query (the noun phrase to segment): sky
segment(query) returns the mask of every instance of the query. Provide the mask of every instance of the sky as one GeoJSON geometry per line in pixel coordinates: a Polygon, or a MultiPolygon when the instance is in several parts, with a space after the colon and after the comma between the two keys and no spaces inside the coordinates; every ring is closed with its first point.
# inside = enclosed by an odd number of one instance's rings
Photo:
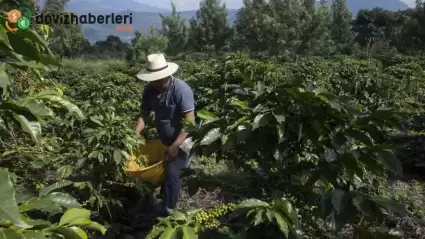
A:
{"type": "MultiPolygon", "coordinates": [[[[199,8],[199,6],[200,0],[173,0],[178,10],[195,10],[199,8]]],[[[226,7],[229,9],[237,9],[241,7],[242,5],[242,0],[221,0],[224,1],[226,3],[226,7]]]]}
{"type": "Polygon", "coordinates": [[[408,7],[413,7],[415,3],[415,0],[401,0],[404,2],[410,6],[408,7]]]}
{"type": "MultiPolygon", "coordinates": [[[[198,9],[199,4],[200,0],[172,0],[175,2],[176,6],[179,10],[193,10],[198,9]]],[[[232,9],[237,9],[241,7],[242,5],[242,0],[223,0],[226,2],[227,8],[232,9]]],[[[415,0],[400,0],[402,1],[409,5],[410,7],[414,6],[415,0]]]]}

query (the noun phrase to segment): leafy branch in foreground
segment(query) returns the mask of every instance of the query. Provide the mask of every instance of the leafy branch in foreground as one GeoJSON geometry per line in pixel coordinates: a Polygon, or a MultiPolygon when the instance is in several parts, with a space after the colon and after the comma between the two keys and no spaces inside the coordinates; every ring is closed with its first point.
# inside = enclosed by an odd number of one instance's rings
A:
{"type": "MultiPolygon", "coordinates": [[[[2,12],[0,18],[4,19],[0,24],[0,57],[8,61],[0,63],[0,144],[0,149],[6,150],[4,140],[12,138],[11,133],[16,126],[10,122],[17,121],[20,129],[29,135],[36,144],[40,144],[43,117],[53,116],[53,110],[49,107],[63,108],[70,112],[75,113],[82,119],[83,115],[76,105],[65,99],[61,90],[44,90],[35,94],[20,98],[12,91],[13,85],[10,75],[10,70],[21,72],[31,72],[36,76],[36,80],[43,80],[39,72],[49,66],[60,66],[59,62],[55,60],[46,42],[34,30],[20,31],[13,33],[5,30],[6,15],[2,12]]],[[[0,168],[0,188],[2,193],[0,197],[1,204],[0,209],[0,237],[10,239],[17,238],[48,238],[87,239],[88,235],[84,229],[94,230],[105,234],[106,229],[101,225],[90,220],[90,211],[82,208],[76,199],[69,194],[58,192],[45,192],[37,197],[27,197],[17,200],[13,181],[16,181],[16,177],[10,173],[8,169],[0,168]],[[63,207],[68,208],[61,217],[59,223],[53,223],[46,219],[62,212],[63,207]]]]}
{"type": "Polygon", "coordinates": [[[53,66],[57,67],[61,65],[54,57],[45,40],[40,37],[34,30],[23,31],[19,31],[15,33],[7,31],[4,25],[5,19],[3,12],[1,18],[4,18],[0,26],[0,56],[8,58],[8,61],[0,63],[0,113],[1,111],[0,127],[6,129],[12,127],[8,123],[11,119],[17,122],[22,130],[29,135],[35,143],[39,143],[41,132],[41,126],[40,122],[42,117],[52,116],[52,110],[46,105],[50,105],[55,107],[64,108],[82,118],[83,114],[78,107],[63,97],[63,92],[56,90],[48,90],[42,91],[33,96],[28,96],[24,98],[14,98],[11,92],[13,85],[12,79],[6,71],[8,67],[19,71],[26,70],[33,72],[37,76],[39,80],[44,80],[39,72],[49,66],[53,66]]]}
{"type": "Polygon", "coordinates": [[[258,236],[270,236],[274,238],[280,238],[283,234],[284,238],[299,238],[301,235],[299,229],[298,215],[291,203],[287,200],[275,200],[269,203],[256,199],[247,199],[236,205],[232,204],[225,211],[219,210],[215,210],[220,208],[225,209],[226,205],[217,206],[211,210],[207,209],[191,210],[184,212],[175,211],[172,215],[166,218],[160,218],[158,223],[151,231],[146,238],[153,239],[158,237],[163,238],[199,238],[206,234],[217,233],[212,235],[219,237],[232,238],[258,238],[258,236]],[[218,229],[212,233],[213,229],[218,229]]]}
{"type": "Polygon", "coordinates": [[[0,188],[2,192],[0,199],[3,203],[0,206],[0,219],[2,219],[0,223],[0,238],[5,238],[10,239],[17,238],[56,238],[61,237],[69,239],[79,238],[83,239],[87,239],[88,235],[84,229],[97,231],[105,234],[106,230],[103,226],[90,220],[90,211],[82,208],[75,198],[68,194],[57,192],[48,193],[43,196],[26,198],[19,203],[16,199],[16,194],[13,183],[13,175],[6,169],[0,168],[0,188]],[[47,213],[52,216],[62,212],[62,207],[68,208],[61,217],[59,223],[52,223],[48,220],[44,220],[39,218],[35,219],[30,218],[29,215],[38,215],[33,212],[42,212],[47,213]]]}

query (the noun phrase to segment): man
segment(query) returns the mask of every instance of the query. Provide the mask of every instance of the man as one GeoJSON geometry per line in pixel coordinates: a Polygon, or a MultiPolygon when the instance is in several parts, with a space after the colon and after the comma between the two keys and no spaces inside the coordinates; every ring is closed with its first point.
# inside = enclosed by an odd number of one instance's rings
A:
{"type": "Polygon", "coordinates": [[[188,135],[183,129],[182,120],[186,118],[193,121],[195,117],[194,110],[195,106],[193,93],[191,88],[183,81],[172,76],[178,69],[178,65],[171,62],[166,62],[165,58],[163,54],[152,54],[147,57],[147,68],[136,74],[138,78],[148,83],[145,87],[143,93],[140,110],[140,114],[137,120],[136,131],[136,135],[139,137],[146,124],[150,112],[154,110],[156,127],[162,144],[168,147],[166,154],[165,173],[165,178],[163,186],[163,205],[165,214],[170,216],[170,209],[175,209],[179,196],[181,185],[180,175],[183,168],[187,168],[189,163],[189,157],[187,153],[180,148],[188,135]]]}

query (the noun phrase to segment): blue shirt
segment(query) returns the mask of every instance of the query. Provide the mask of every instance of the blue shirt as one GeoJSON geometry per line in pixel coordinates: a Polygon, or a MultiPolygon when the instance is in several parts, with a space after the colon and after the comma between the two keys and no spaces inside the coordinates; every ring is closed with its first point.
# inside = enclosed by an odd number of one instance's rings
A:
{"type": "Polygon", "coordinates": [[[182,80],[173,77],[166,89],[162,94],[149,84],[146,85],[143,92],[140,109],[142,115],[147,115],[152,111],[154,111],[156,128],[162,143],[167,146],[172,145],[177,138],[182,129],[183,113],[194,110],[195,106],[193,92],[189,85],[182,80]]]}

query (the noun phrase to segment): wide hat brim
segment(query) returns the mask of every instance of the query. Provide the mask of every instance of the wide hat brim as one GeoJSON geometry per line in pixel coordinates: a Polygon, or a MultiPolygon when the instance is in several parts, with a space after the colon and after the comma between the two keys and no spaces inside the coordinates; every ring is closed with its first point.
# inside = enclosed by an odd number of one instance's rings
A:
{"type": "Polygon", "coordinates": [[[168,67],[160,71],[152,72],[149,71],[145,69],[145,70],[140,71],[137,75],[138,79],[148,82],[159,80],[169,76],[173,74],[178,70],[179,66],[175,63],[171,62],[167,62],[168,67]]]}

